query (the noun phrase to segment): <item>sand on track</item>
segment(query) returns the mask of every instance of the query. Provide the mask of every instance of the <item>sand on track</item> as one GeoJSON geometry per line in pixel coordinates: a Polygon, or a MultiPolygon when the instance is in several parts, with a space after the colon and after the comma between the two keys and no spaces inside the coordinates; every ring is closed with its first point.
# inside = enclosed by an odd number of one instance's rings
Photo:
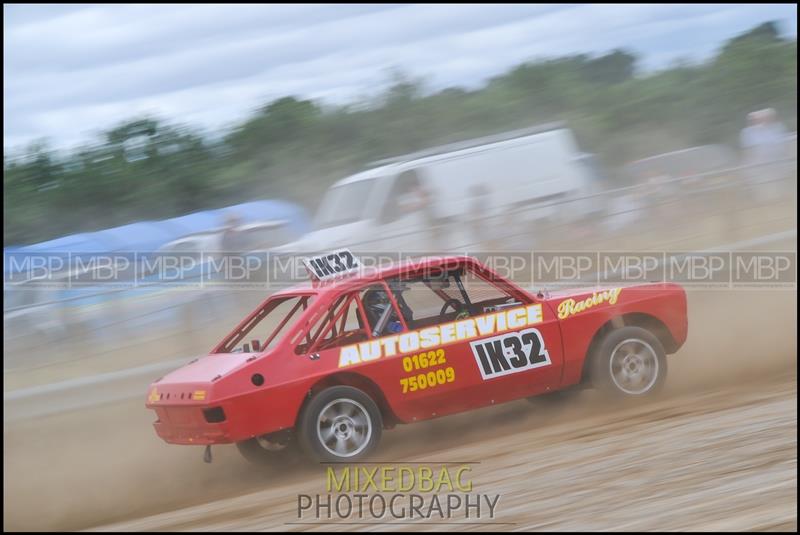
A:
{"type": "Polygon", "coordinates": [[[348,523],[359,517],[337,518],[335,513],[317,518],[310,510],[298,515],[298,495],[327,494],[321,469],[303,482],[283,484],[234,498],[106,526],[98,530],[361,530],[441,530],[454,522],[466,530],[744,530],[796,530],[796,400],[794,382],[774,378],[742,391],[726,389],[704,394],[684,394],[666,400],[608,413],[584,414],[568,421],[528,422],[524,430],[491,429],[493,438],[463,441],[457,445],[409,457],[415,461],[462,462],[479,458],[478,464],[470,464],[473,492],[500,496],[493,518],[467,519],[461,513],[448,520],[440,517],[394,525],[388,515],[376,518],[362,516],[363,525],[348,523]]]}
{"type": "MultiPolygon", "coordinates": [[[[462,526],[477,529],[788,529],[796,527],[796,290],[694,290],[689,293],[690,335],[684,349],[670,357],[670,374],[662,398],[635,406],[609,407],[598,404],[592,391],[552,408],[522,401],[387,431],[376,459],[395,461],[477,461],[474,480],[477,491],[502,495],[496,521],[511,523],[504,526],[462,526]]],[[[77,529],[110,525],[118,529],[307,529],[315,526],[295,525],[297,493],[322,493],[325,481],[318,467],[298,463],[278,469],[256,470],[241,460],[232,446],[215,448],[215,462],[209,466],[201,462],[201,448],[170,446],[159,441],[150,427],[152,416],[138,400],[4,426],[4,529],[77,529]]],[[[395,526],[414,530],[437,526],[432,524],[395,526]]],[[[373,532],[382,526],[363,526],[373,532]]]]}

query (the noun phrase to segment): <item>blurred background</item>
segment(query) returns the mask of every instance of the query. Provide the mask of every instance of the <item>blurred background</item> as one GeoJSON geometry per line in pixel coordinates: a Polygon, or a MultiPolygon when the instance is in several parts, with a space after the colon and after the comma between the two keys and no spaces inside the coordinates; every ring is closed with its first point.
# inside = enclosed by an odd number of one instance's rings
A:
{"type": "Polygon", "coordinates": [[[582,147],[610,169],[657,154],[709,144],[722,144],[737,152],[748,112],[771,107],[787,131],[796,130],[796,8],[792,6],[616,6],[508,6],[497,10],[482,6],[464,6],[455,12],[447,6],[244,6],[233,11],[219,6],[9,6],[4,9],[4,246],[19,246],[144,220],[159,220],[262,198],[281,198],[313,211],[330,183],[362,169],[370,162],[452,142],[555,121],[567,121],[582,147]]]}
{"type": "MultiPolygon", "coordinates": [[[[78,410],[116,403],[139,408],[148,382],[209,348],[269,291],[175,286],[87,284],[75,289],[62,281],[77,274],[70,263],[49,274],[48,285],[29,280],[32,259],[120,253],[298,252],[336,247],[391,252],[419,249],[438,252],[564,250],[617,251],[796,250],[796,144],[797,94],[796,5],[676,6],[513,5],[177,6],[134,5],[4,6],[4,416],[4,436],[19,453],[28,448],[22,427],[43,416],[64,427],[78,410]],[[488,146],[478,177],[436,166],[438,155],[488,146]],[[507,159],[501,150],[523,138],[547,147],[520,160],[507,159]],[[430,157],[406,187],[402,164],[430,157]],[[397,210],[420,213],[417,223],[400,219],[397,210]],[[544,177],[555,186],[546,191],[535,185],[544,177]]],[[[31,482],[19,485],[5,504],[23,505],[40,488],[31,482]]],[[[16,528],[39,517],[21,506],[16,528]]],[[[116,518],[105,506],[95,519],[116,518]]],[[[59,526],[58,516],[35,525],[59,526]]]]}
{"type": "Polygon", "coordinates": [[[9,372],[102,355],[97,371],[120,368],[119,345],[138,352],[152,338],[159,344],[147,359],[201,351],[264,293],[243,292],[235,299],[200,288],[66,286],[74,265],[54,269],[53,284],[31,283],[33,259],[125,252],[194,253],[216,251],[326,250],[336,247],[375,251],[545,250],[708,247],[794,227],[781,219],[766,227],[780,210],[742,210],[792,200],[796,181],[796,6],[709,6],[508,6],[504,7],[386,6],[246,6],[232,11],[216,6],[5,6],[4,169],[4,370],[9,372]],[[459,170],[434,163],[418,169],[425,206],[415,203],[407,175],[384,165],[490,143],[496,148],[459,170]],[[505,150],[520,137],[539,147],[512,159],[505,150]],[[331,189],[338,180],[368,168],[373,179],[331,189]],[[411,207],[422,213],[417,220],[397,216],[411,207]],[[400,31],[399,20],[426,21],[400,31]]]}

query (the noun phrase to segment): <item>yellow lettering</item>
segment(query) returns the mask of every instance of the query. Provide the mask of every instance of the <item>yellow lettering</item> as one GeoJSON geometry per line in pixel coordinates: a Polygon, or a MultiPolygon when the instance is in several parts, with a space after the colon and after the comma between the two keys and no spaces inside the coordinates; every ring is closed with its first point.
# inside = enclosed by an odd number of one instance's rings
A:
{"type": "Polygon", "coordinates": [[[419,485],[417,489],[420,492],[429,492],[433,490],[434,484],[432,477],[433,473],[429,467],[425,466],[419,467],[418,475],[419,485]]]}
{"type": "Polygon", "coordinates": [[[399,336],[399,348],[401,353],[405,353],[412,352],[418,350],[420,346],[419,333],[413,331],[404,333],[399,336]]]}
{"type": "Polygon", "coordinates": [[[614,305],[617,301],[620,294],[621,294],[622,288],[614,288],[616,289],[609,290],[611,297],[609,300],[609,304],[614,305]]]}
{"type": "Polygon", "coordinates": [[[576,301],[571,298],[566,299],[559,304],[557,310],[558,319],[564,319],[574,314],[582,312],[594,306],[607,302],[612,305],[616,303],[623,288],[615,288],[613,289],[604,291],[599,293],[595,292],[590,296],[581,301],[576,301]]]}
{"type": "Polygon", "coordinates": [[[436,483],[436,492],[441,492],[443,485],[449,493],[453,491],[453,486],[449,474],[447,467],[443,466],[440,471],[439,476],[436,483]]]}
{"type": "Polygon", "coordinates": [[[394,356],[397,352],[397,347],[396,347],[398,340],[399,336],[390,336],[380,340],[384,347],[384,352],[385,356],[394,356]]]}
{"type": "Polygon", "coordinates": [[[470,339],[476,337],[477,333],[474,320],[472,319],[467,319],[456,323],[456,335],[457,339],[461,340],[470,339]]]}
{"type": "Polygon", "coordinates": [[[438,327],[432,327],[420,330],[420,346],[423,348],[427,348],[436,346],[441,344],[441,341],[438,327]]]}
{"type": "Polygon", "coordinates": [[[389,466],[384,466],[381,470],[381,492],[392,492],[392,486],[389,484],[394,481],[394,477],[389,472],[393,472],[394,468],[389,466]]]}
{"type": "Polygon", "coordinates": [[[334,487],[339,492],[350,492],[349,487],[349,469],[346,467],[344,468],[341,481],[337,480],[335,470],[331,467],[327,467],[327,482],[326,484],[327,492],[331,492],[334,487]]]}
{"type": "Polygon", "coordinates": [[[526,322],[527,314],[527,310],[520,308],[508,312],[507,317],[507,323],[509,328],[511,329],[525,326],[526,322]]]}
{"type": "Polygon", "coordinates": [[[380,343],[377,341],[371,341],[359,344],[361,360],[366,362],[374,360],[381,357],[380,343]]]}
{"type": "Polygon", "coordinates": [[[400,482],[398,490],[400,492],[407,492],[413,489],[415,484],[415,480],[414,471],[411,467],[404,466],[399,468],[398,473],[399,478],[400,482]],[[406,480],[406,474],[409,477],[406,480]]]}
{"type": "Polygon", "coordinates": [[[455,325],[451,323],[444,325],[440,326],[441,341],[443,345],[444,344],[455,341],[456,340],[455,333],[455,325]]]}
{"type": "Polygon", "coordinates": [[[483,336],[491,334],[494,332],[495,324],[495,314],[491,314],[489,315],[475,318],[475,320],[478,330],[479,335],[483,336]]]}
{"type": "Polygon", "coordinates": [[[339,367],[343,367],[360,363],[360,357],[358,349],[356,345],[350,345],[342,348],[340,352],[339,367]]]}
{"type": "Polygon", "coordinates": [[[462,477],[462,473],[471,471],[471,468],[468,466],[461,466],[456,472],[456,486],[459,491],[466,493],[471,492],[473,487],[471,479],[468,479],[466,483],[463,482],[462,477]]]}
{"type": "Polygon", "coordinates": [[[527,307],[527,324],[529,325],[539,323],[543,321],[542,310],[542,304],[536,304],[527,307]]]}
{"type": "MultiPolygon", "coordinates": [[[[399,354],[405,354],[463,340],[467,340],[543,322],[543,309],[541,303],[527,306],[480,316],[442,325],[380,338],[340,348],[339,367],[345,367],[399,354]]],[[[611,290],[608,296],[604,293],[598,294],[576,303],[574,299],[566,299],[558,305],[558,317],[562,319],[605,301],[615,303],[621,289],[611,290]]]]}

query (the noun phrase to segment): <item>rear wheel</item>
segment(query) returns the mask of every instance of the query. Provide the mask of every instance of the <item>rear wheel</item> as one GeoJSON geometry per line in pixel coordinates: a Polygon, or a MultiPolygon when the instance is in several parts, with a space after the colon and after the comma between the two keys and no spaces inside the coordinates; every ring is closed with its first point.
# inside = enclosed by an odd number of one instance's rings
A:
{"type": "Polygon", "coordinates": [[[298,426],[301,447],[310,457],[323,462],[352,461],[364,458],[372,452],[380,440],[383,425],[380,410],[372,399],[365,393],[359,389],[347,386],[334,386],[321,391],[310,400],[304,410],[298,426]]]}
{"type": "Polygon", "coordinates": [[[631,397],[642,397],[655,394],[661,389],[666,378],[667,370],[666,356],[662,345],[656,336],[644,328],[633,326],[626,326],[608,333],[593,358],[591,379],[594,386],[607,395],[620,398],[631,397]]]}
{"type": "Polygon", "coordinates": [[[289,432],[284,432],[255,437],[241,442],[236,443],[237,448],[243,457],[248,461],[254,464],[261,465],[277,465],[285,463],[292,458],[294,450],[292,437],[289,432]]]}

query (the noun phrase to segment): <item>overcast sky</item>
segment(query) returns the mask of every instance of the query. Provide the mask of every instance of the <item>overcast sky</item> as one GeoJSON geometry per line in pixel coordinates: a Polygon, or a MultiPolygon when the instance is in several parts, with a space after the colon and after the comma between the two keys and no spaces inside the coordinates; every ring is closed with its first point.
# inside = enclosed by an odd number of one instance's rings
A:
{"type": "Polygon", "coordinates": [[[388,82],[388,69],[396,68],[415,76],[423,76],[432,90],[452,86],[472,87],[524,60],[582,52],[598,54],[623,46],[641,55],[644,69],[657,69],[680,57],[697,61],[709,57],[723,41],[763,21],[778,20],[785,35],[796,37],[797,5],[675,5],[653,6],[621,5],[384,5],[136,5],[4,6],[4,148],[11,148],[46,136],[56,147],[67,148],[122,120],[144,113],[212,129],[230,126],[266,101],[290,94],[341,104],[379,92],[388,82]]]}

